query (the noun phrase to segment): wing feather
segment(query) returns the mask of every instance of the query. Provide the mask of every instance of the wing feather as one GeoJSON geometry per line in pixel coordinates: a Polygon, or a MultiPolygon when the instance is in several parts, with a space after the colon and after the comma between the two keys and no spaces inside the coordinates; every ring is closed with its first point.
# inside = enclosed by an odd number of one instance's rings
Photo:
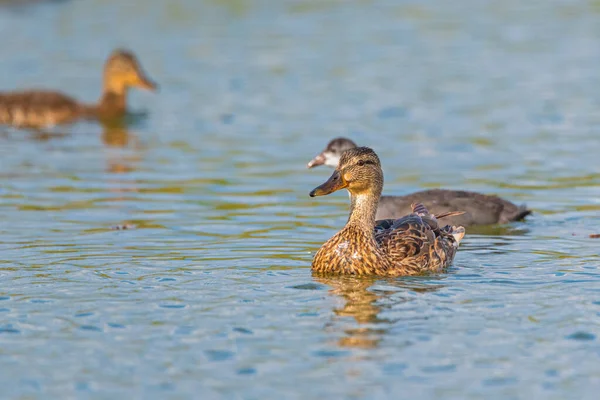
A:
{"type": "Polygon", "coordinates": [[[394,264],[415,272],[425,271],[437,271],[450,264],[455,254],[458,243],[453,234],[453,227],[447,226],[440,229],[436,216],[432,214],[419,202],[411,206],[413,213],[396,220],[390,219],[377,221],[374,228],[375,240],[379,247],[394,264]]]}

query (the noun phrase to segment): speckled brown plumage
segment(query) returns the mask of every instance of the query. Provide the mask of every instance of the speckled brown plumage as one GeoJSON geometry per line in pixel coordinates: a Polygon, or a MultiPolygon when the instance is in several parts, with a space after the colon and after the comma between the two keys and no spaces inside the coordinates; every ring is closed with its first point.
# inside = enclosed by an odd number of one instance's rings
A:
{"type": "MultiPolygon", "coordinates": [[[[445,220],[449,225],[474,226],[483,225],[504,224],[523,219],[532,212],[523,205],[518,205],[494,195],[487,195],[475,192],[458,190],[434,189],[416,192],[405,196],[381,196],[376,216],[377,219],[398,218],[411,213],[411,204],[416,203],[423,203],[429,211],[435,214],[441,214],[453,211],[465,211],[460,215],[454,215],[445,220]]],[[[341,155],[344,151],[357,147],[354,142],[346,138],[337,138],[330,141],[326,148],[306,165],[310,168],[321,165],[336,167],[341,155]]]]}
{"type": "Polygon", "coordinates": [[[100,119],[112,119],[122,117],[126,112],[126,100],[128,88],[133,87],[139,87],[152,90],[156,88],[156,84],[146,77],[136,57],[131,52],[124,50],[116,50],[109,57],[105,64],[102,95],[98,104],[89,105],[81,103],[69,96],[60,92],[44,90],[30,90],[0,93],[0,124],[14,126],[20,128],[33,128],[40,129],[73,122],[81,118],[100,119]]]}
{"type": "MultiPolygon", "coordinates": [[[[378,157],[370,148],[360,147],[344,152],[338,166],[329,180],[311,192],[311,196],[325,195],[347,187],[351,197],[351,209],[349,219],[345,227],[325,243],[318,251],[313,259],[312,268],[314,272],[340,274],[393,276],[418,274],[430,272],[439,272],[451,264],[459,244],[465,232],[463,227],[446,226],[440,229],[436,216],[432,215],[422,204],[414,204],[411,214],[396,220],[375,221],[377,206],[383,184],[383,175],[378,157]]],[[[439,217],[453,216],[457,213],[448,213],[439,217]]]]}

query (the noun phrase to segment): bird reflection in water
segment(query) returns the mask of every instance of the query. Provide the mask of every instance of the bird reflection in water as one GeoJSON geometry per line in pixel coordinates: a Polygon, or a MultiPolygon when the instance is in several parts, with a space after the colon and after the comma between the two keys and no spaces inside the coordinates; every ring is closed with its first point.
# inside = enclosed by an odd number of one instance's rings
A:
{"type": "Polygon", "coordinates": [[[102,141],[106,147],[113,147],[124,148],[128,146],[133,136],[129,132],[126,126],[123,124],[116,125],[104,125],[102,133],[102,141]]]}
{"type": "MultiPolygon", "coordinates": [[[[314,274],[313,278],[317,281],[331,287],[330,293],[342,297],[345,302],[344,307],[333,309],[334,314],[339,317],[352,317],[358,325],[350,328],[343,327],[345,336],[339,339],[337,344],[341,347],[348,348],[348,347],[368,349],[377,347],[395,321],[379,316],[382,311],[402,302],[410,301],[409,299],[400,295],[402,289],[423,293],[439,290],[443,285],[434,285],[415,282],[414,278],[410,280],[384,279],[373,277],[322,276],[314,274]],[[369,290],[376,282],[393,288],[387,289],[369,290]]],[[[325,327],[329,330],[337,330],[337,324],[333,321],[325,327]]]]}
{"type": "MultiPolygon", "coordinates": [[[[102,123],[102,141],[107,149],[107,171],[109,174],[108,187],[108,191],[114,195],[112,201],[125,201],[134,193],[139,192],[135,182],[129,179],[123,179],[122,175],[135,171],[135,166],[141,159],[140,151],[135,151],[130,154],[125,153],[122,149],[130,148],[134,150],[139,150],[141,147],[135,135],[131,134],[128,129],[126,124],[117,122],[111,123],[102,123]]],[[[122,221],[122,222],[110,228],[115,230],[131,229],[139,225],[132,221],[122,221]]]]}
{"type": "Polygon", "coordinates": [[[120,153],[109,153],[107,172],[118,174],[131,172],[135,170],[134,165],[142,159],[138,151],[142,149],[141,143],[136,135],[131,133],[125,120],[115,120],[110,122],[106,121],[102,123],[102,142],[108,148],[127,148],[135,151],[127,156],[120,153]]]}

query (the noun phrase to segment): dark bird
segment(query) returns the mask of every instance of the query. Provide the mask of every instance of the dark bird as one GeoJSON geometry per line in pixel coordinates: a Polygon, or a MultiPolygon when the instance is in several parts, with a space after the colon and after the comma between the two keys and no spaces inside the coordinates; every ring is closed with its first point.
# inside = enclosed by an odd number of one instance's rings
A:
{"type": "MultiPolygon", "coordinates": [[[[455,211],[464,211],[465,214],[448,217],[447,222],[452,225],[470,226],[504,224],[521,220],[532,212],[523,205],[517,205],[500,197],[468,191],[440,189],[433,189],[416,192],[405,196],[381,196],[376,216],[377,219],[397,218],[411,213],[411,204],[416,203],[423,203],[428,210],[437,215],[455,211]]],[[[323,151],[308,163],[307,167],[310,168],[321,165],[336,167],[344,151],[358,147],[354,142],[346,138],[336,138],[331,141],[323,151]]]]}

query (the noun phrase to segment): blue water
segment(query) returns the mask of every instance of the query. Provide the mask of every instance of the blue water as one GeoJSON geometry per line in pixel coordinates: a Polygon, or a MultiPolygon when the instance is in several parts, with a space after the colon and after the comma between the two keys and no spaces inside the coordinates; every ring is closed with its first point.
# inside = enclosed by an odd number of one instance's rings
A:
{"type": "Polygon", "coordinates": [[[595,399],[600,388],[600,241],[588,236],[600,232],[600,139],[600,47],[598,43],[600,4],[597,0],[491,1],[321,1],[73,0],[0,3],[1,89],[55,87],[91,103],[99,97],[102,63],[115,46],[134,49],[147,73],[161,85],[160,93],[133,92],[129,102],[137,114],[126,129],[112,129],[86,122],[63,128],[43,138],[3,127],[0,142],[0,397],[8,399],[125,398],[156,399],[398,399],[595,399]],[[312,200],[307,193],[331,174],[326,168],[307,171],[305,165],[333,137],[343,135],[375,149],[383,161],[387,194],[405,194],[422,188],[445,187],[495,193],[536,210],[529,221],[487,231],[468,231],[452,269],[439,276],[391,279],[313,278],[309,270],[313,253],[345,223],[349,201],[343,192],[312,200]],[[135,229],[114,230],[110,227],[126,224],[135,229]]]}

